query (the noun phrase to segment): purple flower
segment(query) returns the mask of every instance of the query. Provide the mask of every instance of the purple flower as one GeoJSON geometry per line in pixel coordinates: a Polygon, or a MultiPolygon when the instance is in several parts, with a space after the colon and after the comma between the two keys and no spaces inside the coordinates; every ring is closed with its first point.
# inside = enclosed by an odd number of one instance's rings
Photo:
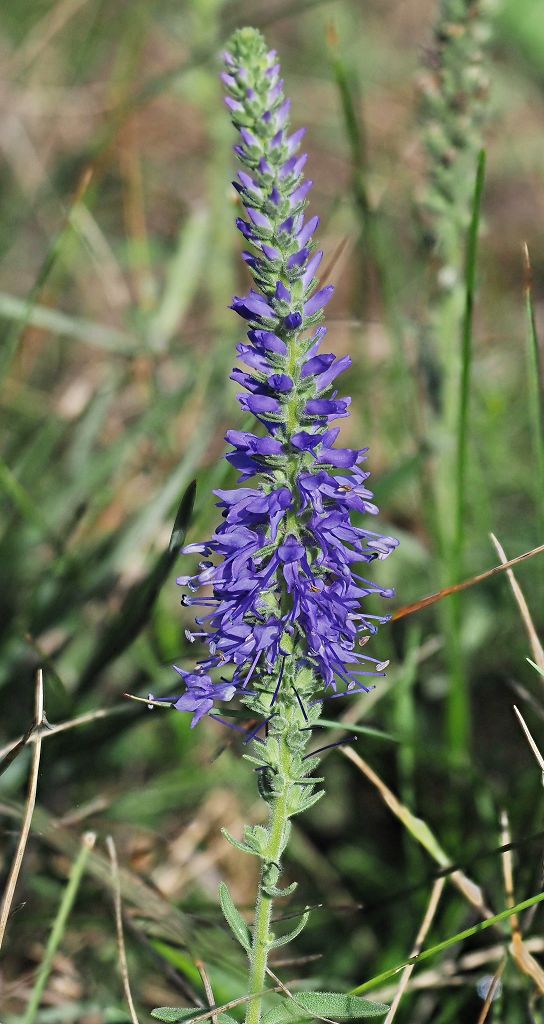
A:
{"type": "Polygon", "coordinates": [[[385,558],[398,543],[361,526],[361,516],[378,513],[361,466],[367,451],[335,446],[340,432],[330,422],[349,415],[350,398],[338,398],[332,383],[352,364],[350,359],[319,351],[327,330],[321,325],[324,308],[334,293],[331,285],[319,288],[315,277],[323,256],[312,240],[320,220],[305,215],[311,183],[301,178],[307,157],[298,153],[304,131],[289,132],[289,104],[285,99],[275,52],[268,52],[259,34],[246,29],[235,34],[222,79],[227,93],[227,105],[241,138],[234,148],[242,164],[235,186],[246,214],[235,222],[250,246],[242,255],[256,285],[243,297],[234,296],[231,308],[246,322],[247,338],[236,347],[241,364],[231,375],[245,390],[238,397],[242,410],[258,418],[256,431],[229,430],[226,436],[232,449],[225,457],[240,473],[237,489],[215,491],[223,520],[208,543],[187,545],[183,553],[202,557],[196,572],[177,581],[189,591],[182,603],[202,608],[191,641],[204,641],[204,655],[193,673],[177,669],[187,687],[181,698],[163,698],[177,710],[193,712],[193,725],[219,701],[229,701],[237,694],[246,704],[269,694],[272,706],[281,686],[303,688],[307,701],[366,690],[371,679],[382,674],[385,667],[360,649],[384,618],[365,614],[361,603],[368,595],[392,596],[392,592],[361,576],[365,562],[385,558]]]}

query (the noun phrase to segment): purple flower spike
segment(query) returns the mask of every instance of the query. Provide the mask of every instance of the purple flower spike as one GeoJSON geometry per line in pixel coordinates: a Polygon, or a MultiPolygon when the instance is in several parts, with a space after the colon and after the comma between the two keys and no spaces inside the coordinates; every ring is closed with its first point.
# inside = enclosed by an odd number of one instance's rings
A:
{"type": "MultiPolygon", "coordinates": [[[[349,416],[350,398],[338,398],[331,385],[351,364],[350,357],[319,352],[326,333],[322,312],[334,292],[331,285],[319,288],[316,279],[323,253],[312,243],[319,217],[303,218],[311,183],[302,178],[306,157],[298,152],[304,131],[289,132],[289,109],[275,56],[255,30],[243,29],[233,35],[222,78],[232,119],[240,138],[234,149],[242,165],[235,187],[245,214],[235,222],[250,247],[242,256],[256,286],[243,297],[234,296],[231,308],[248,324],[247,338],[236,347],[243,366],[231,374],[245,391],[237,397],[243,411],[257,417],[256,429],[230,430],[225,437],[232,449],[225,458],[240,473],[236,489],[215,491],[223,519],[209,542],[189,545],[183,551],[200,559],[197,571],[178,580],[189,592],[181,603],[202,607],[196,630],[188,633],[191,642],[204,644],[204,652],[195,671],[177,670],[187,687],[181,697],[163,699],[177,710],[193,713],[193,726],[219,702],[237,697],[273,729],[287,692],[296,694],[297,714],[314,722],[323,697],[367,691],[361,677],[382,675],[383,667],[361,650],[384,617],[366,615],[361,604],[368,595],[391,597],[392,593],[360,575],[362,564],[387,557],[398,542],[367,529],[363,516],[377,514],[362,465],[367,451],[336,446],[340,430],[329,423],[349,416]]],[[[257,737],[260,726],[248,735],[247,742],[257,737]]]]}

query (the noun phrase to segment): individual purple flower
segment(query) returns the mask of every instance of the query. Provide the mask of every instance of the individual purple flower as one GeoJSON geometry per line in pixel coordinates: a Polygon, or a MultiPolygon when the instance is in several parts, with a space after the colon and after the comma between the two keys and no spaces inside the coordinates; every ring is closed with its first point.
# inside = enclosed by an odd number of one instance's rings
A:
{"type": "Polygon", "coordinates": [[[316,276],[323,255],[313,241],[319,218],[305,216],[311,183],[302,178],[307,156],[298,153],[304,131],[289,132],[289,112],[276,55],[252,29],[235,33],[225,60],[226,103],[240,139],[234,148],[242,167],[234,184],[244,214],[235,221],[247,245],[243,258],[255,285],[244,296],[235,296],[231,307],[245,324],[247,338],[236,347],[241,364],[231,376],[244,390],[238,397],[243,412],[253,414],[258,424],[254,430],[229,430],[226,437],[231,449],[225,458],[240,473],[237,489],[215,491],[223,519],[209,542],[188,545],[183,552],[202,557],[198,570],[177,580],[188,592],[181,603],[201,608],[191,640],[203,642],[205,652],[192,673],[177,669],[187,687],[181,698],[163,698],[177,710],[193,712],[193,725],[219,702],[229,702],[235,695],[262,714],[267,700],[271,717],[282,687],[292,687],[305,715],[301,694],[310,706],[328,696],[366,691],[373,678],[383,674],[384,665],[362,651],[367,639],[386,618],[364,614],[362,602],[367,595],[392,596],[392,592],[365,578],[364,564],[387,557],[398,542],[367,529],[360,517],[377,513],[362,465],[368,452],[337,446],[339,430],[333,423],[349,416],[350,399],[335,392],[337,378],[351,365],[351,359],[320,351],[327,330],[322,326],[323,310],[334,294],[332,286],[319,287],[316,276]]]}

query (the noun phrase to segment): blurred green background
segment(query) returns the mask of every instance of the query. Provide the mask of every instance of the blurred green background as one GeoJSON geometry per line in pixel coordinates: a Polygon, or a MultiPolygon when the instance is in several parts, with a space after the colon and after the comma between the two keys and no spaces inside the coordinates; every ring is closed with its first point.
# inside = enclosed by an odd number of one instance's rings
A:
{"type": "MultiPolygon", "coordinates": [[[[181,496],[194,477],[199,486],[189,539],[206,538],[218,520],[210,490],[233,479],[221,460],[225,428],[240,424],[235,385],[227,380],[240,330],[227,304],[246,283],[234,221],[232,134],[218,82],[221,48],[233,28],[246,23],[261,27],[280,54],[295,125],[306,124],[312,199],[336,292],[329,309],[329,347],[354,359],[347,386],[354,414],[342,430],[346,443],[368,447],[382,530],[400,538],[400,549],[375,575],[397,589],[397,608],[455,581],[428,503],[428,484],[449,485],[454,434],[434,444],[432,416],[427,418],[419,342],[432,294],[432,261],[419,214],[428,171],[418,85],[438,12],[436,0],[353,0],[252,3],[215,0],[57,0],[5,0],[0,17],[0,329],[0,566],[0,737],[5,749],[32,724],[35,667],[44,666],[47,719],[53,725],[89,716],[44,740],[37,808],[0,968],[2,1024],[23,1020],[53,920],[85,831],[98,835],[52,966],[36,1022],[125,1023],[105,837],[114,836],[123,873],[123,906],[132,986],[142,1023],[153,1006],[204,999],[195,959],[203,958],[219,1000],[243,993],[243,965],[216,908],[217,880],[227,877],[239,905],[250,909],[256,881],[251,868],[219,835],[263,814],[250,771],[230,733],[211,721],[190,732],[188,718],[125,702],[121,695],[174,692],[173,660],[189,666],[194,656],[182,633],[191,620],[179,604],[175,565],[163,558],[181,496]]],[[[392,661],[386,682],[350,708],[336,701],[326,711],[387,732],[389,739],[362,733],[355,747],[406,806],[433,830],[449,862],[463,865],[496,913],[506,906],[498,813],[507,809],[513,842],[515,896],[519,901],[540,890],[543,842],[540,774],[511,710],[518,703],[538,741],[542,731],[542,679],[525,659],[535,654],[504,574],[465,593],[451,616],[443,603],[383,628],[372,652],[392,661]],[[457,678],[466,681],[452,715],[450,694],[457,678]]],[[[499,563],[488,533],[495,532],[510,558],[544,542],[539,392],[524,292],[523,242],[531,253],[537,327],[544,293],[544,13],[540,0],[506,0],[496,8],[487,56],[490,91],[485,136],[487,167],[478,255],[463,506],[463,552],[455,573],[465,579],[499,563]]],[[[329,794],[294,830],[288,873],[301,884],[289,910],[320,904],[291,956],[313,958],[280,968],[282,976],[352,987],[409,956],[438,866],[355,766],[335,752],[324,761],[329,794]]],[[[477,1022],[486,978],[494,975],[510,935],[508,923],[443,953],[417,971],[395,1018],[402,1024],[477,1022]]],[[[1,777],[2,867],[7,876],[18,836],[31,755],[27,747],[1,777]]],[[[537,984],[512,958],[506,963],[502,995],[485,1019],[513,1024],[538,1019],[537,984]]],[[[448,882],[426,942],[438,941],[476,922],[482,915],[448,882]]],[[[537,631],[541,633],[544,563],[537,557],[516,571],[537,631]]],[[[539,913],[521,924],[534,956],[544,952],[539,913]]],[[[396,985],[376,992],[389,1000],[396,985]]]]}

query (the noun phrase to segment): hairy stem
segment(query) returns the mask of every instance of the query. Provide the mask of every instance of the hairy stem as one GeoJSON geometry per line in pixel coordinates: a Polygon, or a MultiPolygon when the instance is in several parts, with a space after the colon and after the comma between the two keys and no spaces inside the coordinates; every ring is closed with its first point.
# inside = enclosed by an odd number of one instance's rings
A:
{"type": "Polygon", "coordinates": [[[274,769],[262,774],[260,789],[269,806],[268,836],[262,852],[260,877],[256,903],[252,944],[250,953],[249,994],[255,996],[248,1005],[246,1024],[260,1024],[262,1009],[262,995],[265,985],[269,954],[275,940],[271,925],[274,897],[280,894],[277,885],[282,870],[281,859],[288,841],[291,816],[303,809],[303,792],[307,785],[313,790],[313,783],[305,779],[300,755],[310,736],[310,731],[299,731],[303,724],[301,710],[294,698],[293,678],[288,671],[283,680],[275,706],[277,711],[272,721],[266,746],[273,755],[268,763],[274,763],[274,769]]]}
{"type": "Polygon", "coordinates": [[[256,994],[256,998],[249,1003],[246,1018],[246,1024],[259,1024],[261,1018],[262,1000],[256,993],[262,993],[265,983],[271,941],[270,928],[274,900],[263,891],[271,861],[277,862],[282,850],[282,844],[288,819],[287,808],[287,793],[283,792],[272,804],[269,832],[270,840],[267,861],[262,862],[256,906],[249,983],[249,994],[256,994]]]}

